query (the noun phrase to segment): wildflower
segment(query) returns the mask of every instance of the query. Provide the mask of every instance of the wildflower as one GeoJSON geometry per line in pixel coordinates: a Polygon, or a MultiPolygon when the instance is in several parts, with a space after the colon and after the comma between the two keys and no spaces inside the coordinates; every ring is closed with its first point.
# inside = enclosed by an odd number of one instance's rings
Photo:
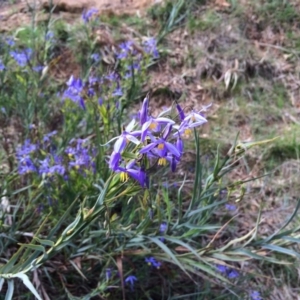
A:
{"type": "Polygon", "coordinates": [[[118,138],[114,146],[114,151],[117,153],[121,153],[125,148],[129,141],[133,142],[134,144],[139,145],[140,143],[140,142],[136,137],[141,135],[141,131],[132,131],[135,125],[135,120],[133,119],[126,127],[124,131],[122,133],[118,138]]]}
{"type": "Polygon", "coordinates": [[[29,48],[19,52],[17,51],[10,51],[11,58],[12,56],[16,62],[19,66],[24,67],[25,67],[30,60],[31,56],[33,52],[32,49],[29,48]]]}
{"type": "Polygon", "coordinates": [[[230,211],[232,211],[236,210],[237,207],[235,205],[231,204],[225,204],[225,208],[230,211]]]}
{"type": "Polygon", "coordinates": [[[159,232],[161,233],[165,233],[167,229],[167,224],[168,223],[164,222],[160,224],[159,232]]]}
{"type": "Polygon", "coordinates": [[[192,111],[189,115],[184,118],[183,122],[187,122],[190,128],[196,127],[201,125],[207,122],[207,120],[199,113],[202,111],[198,112],[192,111]]]}
{"type": "Polygon", "coordinates": [[[0,58],[0,71],[1,71],[5,70],[5,66],[0,58]]]}
{"type": "Polygon", "coordinates": [[[86,11],[87,10],[85,10],[82,15],[82,18],[85,24],[87,24],[90,20],[92,16],[98,13],[98,10],[96,8],[92,8],[86,11]]]}
{"type": "Polygon", "coordinates": [[[95,53],[91,55],[91,59],[95,62],[96,62],[96,63],[100,61],[100,55],[97,53],[95,53]]]}
{"type": "Polygon", "coordinates": [[[18,159],[19,159],[28,155],[31,153],[35,152],[37,149],[38,148],[36,144],[32,144],[30,140],[28,138],[21,147],[17,148],[17,150],[16,155],[18,159]]]}
{"type": "MultiPolygon", "coordinates": [[[[156,132],[157,132],[161,129],[161,125],[164,124],[164,125],[169,124],[174,125],[175,123],[174,121],[168,118],[160,117],[157,118],[149,117],[147,121],[143,124],[142,129],[141,141],[144,142],[149,129],[150,130],[156,132]]],[[[141,117],[142,119],[142,114],[141,117]]]]}
{"type": "Polygon", "coordinates": [[[148,186],[147,185],[147,176],[143,169],[141,167],[135,166],[135,160],[131,160],[126,166],[125,168],[121,166],[118,166],[115,171],[115,172],[120,173],[120,175],[121,181],[125,182],[126,181],[129,179],[129,176],[138,181],[142,187],[148,186]]]}
{"type": "Polygon", "coordinates": [[[145,154],[147,153],[155,148],[155,154],[157,154],[162,160],[163,162],[163,159],[166,160],[166,157],[168,153],[169,152],[179,158],[181,155],[179,151],[174,145],[162,138],[158,138],[160,139],[154,140],[151,143],[144,147],[140,150],[140,154],[145,154]]]}
{"type": "Polygon", "coordinates": [[[83,84],[80,78],[77,79],[72,75],[66,84],[67,84],[68,87],[63,94],[63,99],[65,99],[67,98],[78,104],[84,109],[85,109],[85,104],[83,98],[81,97],[81,93],[83,90],[83,84]]]}
{"type": "Polygon", "coordinates": [[[120,96],[120,98],[123,94],[122,89],[121,87],[117,87],[112,94],[112,96],[120,96]]]}
{"type": "Polygon", "coordinates": [[[158,269],[161,267],[161,263],[157,261],[154,257],[148,257],[150,258],[145,258],[145,262],[150,266],[152,266],[158,269]]]}
{"type": "Polygon", "coordinates": [[[103,99],[100,97],[98,100],[99,107],[100,106],[104,105],[103,104],[103,99]]]}
{"type": "Polygon", "coordinates": [[[222,265],[217,265],[216,267],[218,271],[225,274],[228,278],[233,279],[238,277],[239,275],[239,273],[235,270],[229,267],[222,265]]]}
{"type": "Polygon", "coordinates": [[[253,293],[252,291],[250,295],[251,299],[252,300],[262,300],[262,298],[259,292],[257,291],[253,291],[253,293]]]}
{"type": "Polygon", "coordinates": [[[239,275],[239,274],[236,270],[232,270],[227,273],[228,278],[233,279],[238,277],[239,275]]]}
{"type": "Polygon", "coordinates": [[[49,142],[51,137],[57,134],[57,133],[56,129],[55,131],[53,131],[49,133],[44,135],[43,140],[43,142],[49,142]]]}
{"type": "Polygon", "coordinates": [[[145,52],[152,55],[154,59],[156,59],[160,56],[159,55],[157,48],[157,42],[155,38],[150,38],[146,40],[144,44],[144,48],[145,52]]]}
{"type": "Polygon", "coordinates": [[[13,46],[15,45],[15,42],[13,38],[11,37],[6,37],[5,40],[6,44],[12,47],[13,46]]]}
{"type": "Polygon", "coordinates": [[[121,50],[119,54],[117,55],[117,59],[121,59],[126,58],[131,51],[132,49],[133,42],[131,41],[127,41],[122,43],[119,45],[120,50],[121,50]]]}
{"type": "Polygon", "coordinates": [[[49,31],[47,32],[45,37],[46,41],[52,41],[54,37],[54,33],[51,31],[49,31]]]}
{"type": "Polygon", "coordinates": [[[37,169],[33,162],[29,156],[27,156],[20,159],[19,164],[18,171],[20,175],[29,173],[38,171],[37,170],[37,169]]]}
{"type": "Polygon", "coordinates": [[[131,275],[129,276],[125,279],[125,283],[128,283],[130,286],[132,291],[134,288],[135,281],[137,281],[137,278],[135,276],[131,275]]]}
{"type": "Polygon", "coordinates": [[[149,98],[149,95],[147,95],[143,101],[143,102],[140,112],[140,124],[142,125],[147,121],[148,117],[149,98]]]}
{"type": "Polygon", "coordinates": [[[183,110],[179,104],[176,104],[176,108],[178,112],[181,122],[182,121],[185,119],[185,115],[183,110]]]}
{"type": "Polygon", "coordinates": [[[111,268],[107,268],[105,273],[106,277],[107,282],[111,277],[112,275],[111,268]]]}
{"type": "Polygon", "coordinates": [[[38,65],[39,66],[35,66],[31,69],[34,69],[32,70],[38,73],[42,71],[44,68],[44,66],[38,65]]]}

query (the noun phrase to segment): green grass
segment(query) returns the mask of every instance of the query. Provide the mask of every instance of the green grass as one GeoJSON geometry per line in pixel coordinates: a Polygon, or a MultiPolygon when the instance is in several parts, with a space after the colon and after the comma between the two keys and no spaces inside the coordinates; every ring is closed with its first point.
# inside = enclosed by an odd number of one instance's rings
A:
{"type": "Polygon", "coordinates": [[[251,1],[244,7],[234,0],[230,8],[216,9],[207,1],[178,1],[153,6],[145,19],[129,16],[111,18],[104,16],[85,25],[81,22],[72,25],[53,19],[34,28],[27,26],[11,33],[17,42],[16,49],[33,48],[34,54],[26,67],[19,67],[9,53],[11,49],[4,43],[1,52],[6,69],[0,73],[1,143],[0,195],[1,201],[0,226],[3,237],[0,242],[0,284],[5,280],[3,291],[10,290],[19,299],[32,299],[34,287],[41,296],[44,291],[52,299],[183,299],[251,299],[250,292],[259,291],[264,299],[276,299],[278,293],[287,299],[297,294],[299,246],[298,190],[297,171],[299,150],[297,115],[290,97],[292,90],[290,78],[296,75],[296,68],[282,71],[279,63],[286,62],[286,55],[298,47],[288,30],[289,51],[259,44],[265,42],[252,40],[241,24],[252,10],[265,23],[255,29],[263,31],[267,25],[288,27],[298,20],[291,4],[274,1],[265,2],[251,1]],[[120,174],[110,171],[107,164],[113,149],[113,144],[102,146],[114,137],[120,135],[138,110],[141,101],[151,89],[150,106],[155,114],[161,111],[160,98],[174,107],[166,116],[180,122],[175,106],[178,101],[187,116],[191,109],[199,111],[204,104],[214,104],[207,110],[208,124],[185,140],[184,154],[176,173],[171,173],[168,167],[156,166],[137,151],[142,147],[129,142],[123,156],[124,161],[134,158],[150,173],[150,188],[141,188],[135,180],[121,181],[120,174]],[[87,138],[86,150],[90,155],[96,172],[91,168],[81,169],[78,163],[67,171],[68,177],[31,172],[19,175],[17,149],[28,139],[39,144],[39,150],[34,152],[36,164],[49,156],[54,163],[56,155],[62,155],[61,166],[75,161],[75,156],[65,154],[73,138],[87,138]],[[155,59],[143,50],[139,57],[140,69],[135,69],[134,76],[128,77],[129,66],[135,61],[135,54],[119,60],[114,53],[121,41],[134,39],[137,46],[143,48],[145,39],[152,35],[157,38],[161,58],[155,59]],[[93,85],[94,93],[89,96],[91,86],[86,83],[82,93],[86,110],[70,100],[60,101],[70,73],[76,71],[79,78],[102,77],[102,81],[93,85]],[[33,283],[32,270],[36,263],[41,286],[14,280],[10,276],[25,273],[33,283]],[[115,43],[98,44],[93,25],[108,32],[115,43]],[[153,256],[161,265],[159,269],[148,265],[144,260],[153,256]],[[138,278],[133,289],[123,279],[132,274],[138,278]],[[50,67],[45,74],[32,71],[39,63],[50,67]],[[124,22],[134,30],[123,35],[121,27],[124,22]],[[54,41],[46,42],[45,37],[49,30],[54,31],[54,41]],[[220,263],[230,267],[224,274],[215,267],[220,263]],[[42,142],[45,135],[54,130],[58,131],[51,139],[42,142]],[[152,78],[162,76],[158,86],[151,86],[152,78]],[[93,53],[100,53],[100,62],[91,59],[93,53]],[[115,70],[119,79],[106,79],[115,70]],[[167,226],[166,232],[160,233],[160,225],[165,222],[167,226]],[[124,95],[113,95],[120,85],[124,95]],[[235,210],[227,210],[226,204],[237,205],[235,210]],[[10,211],[4,209],[5,202],[11,204],[10,211]],[[228,276],[236,269],[240,276],[228,276]],[[232,74],[228,83],[225,74],[232,74]]]}

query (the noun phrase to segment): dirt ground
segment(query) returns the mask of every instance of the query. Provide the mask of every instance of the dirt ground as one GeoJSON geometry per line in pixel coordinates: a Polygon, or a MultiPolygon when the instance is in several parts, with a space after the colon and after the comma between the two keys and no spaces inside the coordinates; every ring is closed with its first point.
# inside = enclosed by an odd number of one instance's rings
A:
{"type": "Polygon", "coordinates": [[[122,14],[135,14],[142,15],[145,11],[148,8],[152,5],[162,2],[164,0],[75,0],[55,0],[51,1],[45,0],[17,0],[15,1],[4,1],[0,2],[0,32],[4,32],[31,22],[33,16],[31,11],[35,10],[35,14],[34,17],[37,22],[48,18],[48,12],[52,9],[55,16],[57,17],[61,17],[71,22],[77,19],[85,9],[95,8],[99,10],[99,14],[119,15],[122,14]]]}

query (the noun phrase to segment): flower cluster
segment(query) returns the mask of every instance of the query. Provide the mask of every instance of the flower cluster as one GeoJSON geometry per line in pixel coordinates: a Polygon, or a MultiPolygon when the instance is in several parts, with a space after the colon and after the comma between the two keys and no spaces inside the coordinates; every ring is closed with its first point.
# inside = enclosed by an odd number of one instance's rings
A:
{"type": "Polygon", "coordinates": [[[95,150],[86,145],[85,140],[80,139],[74,140],[76,139],[71,140],[68,146],[63,154],[58,154],[54,145],[51,140],[56,133],[55,131],[45,135],[40,143],[34,144],[28,138],[23,145],[18,148],[16,152],[16,157],[18,164],[18,171],[20,175],[31,173],[37,173],[39,176],[51,178],[55,175],[59,175],[66,178],[71,171],[74,170],[84,175],[86,171],[91,171],[95,172],[95,164],[93,158],[95,155],[95,150]]]}
{"type": "Polygon", "coordinates": [[[110,157],[109,164],[110,169],[117,173],[120,173],[121,181],[126,181],[130,177],[138,181],[142,187],[147,187],[148,181],[146,166],[149,165],[145,162],[152,162],[152,167],[155,163],[159,166],[164,166],[169,162],[172,171],[175,171],[183,153],[183,136],[191,132],[192,129],[207,122],[201,113],[205,108],[199,112],[193,111],[186,115],[178,103],[176,107],[179,117],[180,123],[178,124],[172,119],[165,117],[166,114],[171,112],[172,108],[164,111],[155,118],[148,113],[149,100],[148,96],[144,99],[142,107],[139,113],[139,125],[134,118],[120,135],[107,143],[109,143],[115,140],[114,149],[110,157]],[[136,157],[128,161],[125,157],[128,150],[136,157]],[[134,149],[130,146],[134,144],[134,149]]]}
{"type": "Polygon", "coordinates": [[[239,273],[235,270],[229,267],[222,265],[217,265],[216,267],[219,272],[224,274],[226,276],[231,279],[237,278],[239,275],[239,273]]]}
{"type": "Polygon", "coordinates": [[[154,257],[148,257],[150,258],[145,258],[145,262],[150,266],[152,266],[158,269],[161,267],[161,263],[157,261],[154,257]]]}

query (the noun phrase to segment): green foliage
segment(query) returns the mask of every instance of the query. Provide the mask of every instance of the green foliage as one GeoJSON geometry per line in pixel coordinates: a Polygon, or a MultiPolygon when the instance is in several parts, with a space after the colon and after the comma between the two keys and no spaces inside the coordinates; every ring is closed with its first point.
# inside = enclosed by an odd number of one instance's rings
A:
{"type": "MultiPolygon", "coordinates": [[[[141,187],[135,179],[122,180],[122,173],[110,171],[108,165],[113,149],[109,142],[120,135],[133,117],[134,106],[144,95],[142,88],[148,77],[148,69],[158,57],[146,50],[138,54],[131,50],[111,49],[110,58],[114,61],[108,64],[104,49],[98,53],[97,43],[91,37],[96,19],[87,24],[77,24],[72,27],[59,22],[49,22],[41,27],[19,29],[14,35],[17,46],[10,46],[3,38],[1,51],[5,68],[0,73],[0,120],[4,130],[2,134],[1,165],[9,165],[1,174],[0,197],[1,201],[0,220],[1,237],[0,244],[0,289],[6,290],[6,299],[25,297],[68,299],[91,299],[96,296],[108,299],[247,299],[256,286],[254,281],[247,281],[252,271],[240,268],[246,263],[256,261],[266,265],[288,265],[298,260],[299,225],[292,225],[299,208],[299,201],[290,217],[276,231],[266,236],[260,236],[261,212],[257,213],[256,224],[246,232],[239,232],[236,224],[237,211],[228,210],[228,204],[238,206],[245,196],[247,183],[255,179],[241,179],[231,180],[229,176],[253,147],[263,148],[275,140],[247,143],[235,139],[217,149],[217,142],[213,139],[201,139],[198,130],[194,129],[193,142],[185,143],[194,155],[190,166],[183,159],[177,173],[171,173],[167,167],[154,165],[149,171],[150,183],[149,188],[141,187]],[[63,46],[76,56],[80,72],[66,83],[56,82],[50,68],[60,67],[63,46]],[[11,53],[29,48],[33,51],[22,66],[11,53]],[[133,286],[128,279],[129,275],[137,278],[133,286]],[[49,40],[46,34],[53,30],[54,38],[49,40]],[[42,63],[42,70],[33,70],[42,63]],[[100,54],[99,60],[90,56],[100,54]],[[76,160],[79,152],[82,160],[76,160]]],[[[192,6],[204,1],[194,1],[190,4],[180,0],[153,9],[150,13],[154,19],[162,19],[159,41],[186,20],[192,6]]],[[[191,29],[208,30],[213,24],[214,11],[200,22],[188,20],[191,29]]],[[[150,163],[143,156],[138,158],[136,145],[127,144],[123,155],[126,159],[137,158],[148,167],[150,163]]],[[[278,87],[277,107],[283,108],[284,92],[278,87]]],[[[169,117],[175,120],[181,117],[172,110],[169,117]]]]}

